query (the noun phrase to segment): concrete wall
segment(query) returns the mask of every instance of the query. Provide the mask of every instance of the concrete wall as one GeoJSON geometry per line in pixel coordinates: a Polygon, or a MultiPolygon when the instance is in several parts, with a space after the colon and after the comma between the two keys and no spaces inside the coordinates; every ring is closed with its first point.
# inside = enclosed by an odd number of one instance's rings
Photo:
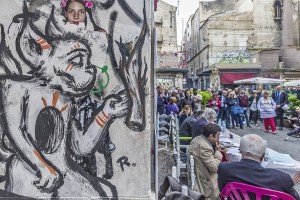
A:
{"type": "Polygon", "coordinates": [[[1,91],[0,95],[1,171],[1,189],[23,196],[67,199],[99,197],[117,197],[121,199],[151,199],[150,165],[151,113],[150,85],[151,57],[151,1],[136,0],[118,1],[94,1],[93,7],[89,12],[87,22],[74,25],[64,22],[65,18],[61,14],[62,9],[58,0],[49,0],[29,1],[25,5],[19,0],[0,1],[0,21],[1,25],[0,62],[1,91]]]}

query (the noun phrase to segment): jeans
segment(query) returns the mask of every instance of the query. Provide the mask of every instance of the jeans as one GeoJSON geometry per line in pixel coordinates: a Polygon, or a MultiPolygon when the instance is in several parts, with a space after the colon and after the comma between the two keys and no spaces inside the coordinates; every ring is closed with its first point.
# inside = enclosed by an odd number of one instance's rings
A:
{"type": "Polygon", "coordinates": [[[247,112],[248,108],[242,107],[244,111],[244,115],[246,120],[246,124],[249,125],[250,125],[249,122],[248,113],[247,112]]]}
{"type": "Polygon", "coordinates": [[[228,107],[221,107],[218,115],[217,122],[218,124],[220,118],[221,120],[221,124],[223,120],[224,121],[226,122],[226,128],[229,128],[230,124],[229,126],[230,123],[229,116],[230,118],[229,113],[228,107]]]}

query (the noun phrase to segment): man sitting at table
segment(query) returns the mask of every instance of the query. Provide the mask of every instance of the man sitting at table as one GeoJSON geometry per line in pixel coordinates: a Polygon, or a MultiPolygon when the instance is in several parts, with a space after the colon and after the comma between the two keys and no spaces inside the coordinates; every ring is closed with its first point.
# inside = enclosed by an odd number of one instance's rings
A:
{"type": "Polygon", "coordinates": [[[194,138],[198,136],[202,135],[204,126],[208,124],[209,123],[213,123],[217,116],[217,113],[211,108],[206,108],[203,113],[200,119],[193,123],[192,132],[192,138],[194,138]]]}
{"type": "Polygon", "coordinates": [[[240,162],[224,162],[219,165],[218,172],[218,183],[220,191],[224,188],[227,183],[232,182],[239,182],[260,187],[270,189],[287,193],[291,195],[298,200],[300,199],[298,194],[293,187],[296,183],[300,182],[300,171],[292,178],[288,174],[278,170],[269,168],[263,168],[260,164],[264,157],[266,150],[266,144],[264,140],[259,136],[254,134],[249,134],[242,137],[240,143],[240,147],[239,149],[242,155],[242,158],[240,162]]]}
{"type": "Polygon", "coordinates": [[[222,156],[221,149],[219,142],[219,135],[221,130],[219,126],[213,123],[210,123],[204,126],[203,134],[194,138],[191,142],[189,147],[189,151],[191,155],[193,155],[195,163],[195,172],[196,178],[194,190],[195,190],[203,194],[206,198],[210,200],[214,200],[219,199],[219,192],[217,180],[217,171],[218,167],[222,160],[222,156]],[[212,146],[215,145],[215,148],[212,146]]]}

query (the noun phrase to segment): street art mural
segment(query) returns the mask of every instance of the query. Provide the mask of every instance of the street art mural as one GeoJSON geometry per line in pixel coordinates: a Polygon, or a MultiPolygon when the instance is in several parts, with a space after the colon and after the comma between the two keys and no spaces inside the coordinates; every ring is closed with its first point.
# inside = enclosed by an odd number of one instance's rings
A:
{"type": "Polygon", "coordinates": [[[240,50],[232,51],[226,50],[219,53],[218,52],[217,58],[217,62],[220,63],[250,63],[250,54],[249,50],[240,50]]]}
{"type": "Polygon", "coordinates": [[[151,105],[148,99],[150,56],[150,33],[148,20],[150,7],[150,2],[114,0],[101,1],[79,0],[45,1],[15,1],[20,13],[12,15],[10,23],[0,21],[1,36],[0,55],[0,158],[3,168],[0,180],[4,185],[3,189],[14,194],[30,197],[63,198],[82,197],[106,197],[114,199],[136,197],[144,197],[150,189],[150,180],[146,178],[149,173],[150,160],[149,155],[150,135],[145,134],[147,123],[147,105],[151,105]],[[132,192],[125,185],[131,186],[136,185],[132,192]],[[140,178],[141,173],[145,175],[145,179],[140,178]],[[140,193],[135,191],[141,187],[140,193]]]}

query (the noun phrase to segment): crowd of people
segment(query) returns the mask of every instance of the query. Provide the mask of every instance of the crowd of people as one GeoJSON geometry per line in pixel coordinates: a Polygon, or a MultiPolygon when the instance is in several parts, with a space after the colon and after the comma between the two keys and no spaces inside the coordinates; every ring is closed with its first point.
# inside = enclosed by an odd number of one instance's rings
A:
{"type": "MultiPolygon", "coordinates": [[[[246,90],[238,87],[233,90],[228,88],[221,90],[214,90],[209,87],[206,91],[210,96],[207,103],[203,104],[200,90],[195,88],[183,90],[178,88],[167,91],[161,86],[157,86],[158,97],[157,98],[157,112],[160,114],[166,113],[168,115],[172,113],[178,116],[180,127],[185,119],[191,116],[195,117],[194,115],[199,116],[200,112],[205,108],[212,108],[216,113],[216,123],[219,124],[222,130],[239,128],[243,130],[245,125],[250,128],[254,126],[258,127],[258,122],[260,121],[264,123],[264,128],[266,133],[271,132],[276,135],[277,130],[276,125],[279,130],[283,130],[284,120],[284,113],[288,108],[288,94],[290,90],[284,91],[280,85],[277,85],[273,91],[252,90],[250,89],[246,90]]],[[[296,134],[300,132],[300,109],[296,110],[290,121],[295,130],[291,131],[288,135],[296,134]]],[[[300,86],[298,86],[297,90],[293,91],[300,100],[300,86]]],[[[191,131],[189,136],[192,136],[191,131]]]]}
{"type": "MultiPolygon", "coordinates": [[[[222,162],[225,160],[226,150],[221,147],[219,140],[220,133],[225,129],[244,128],[244,124],[251,128],[252,124],[258,127],[258,121],[264,121],[264,127],[266,134],[271,129],[272,133],[276,135],[276,124],[277,118],[279,130],[283,130],[283,115],[288,102],[288,91],[282,90],[281,86],[276,86],[272,92],[257,90],[244,90],[239,88],[214,91],[210,88],[206,91],[211,95],[207,104],[203,105],[203,99],[197,89],[183,91],[178,88],[169,92],[164,91],[162,87],[158,85],[157,111],[161,114],[165,113],[177,115],[180,122],[179,135],[183,137],[192,137],[192,141],[180,141],[180,144],[189,145],[188,151],[194,158],[194,162],[196,179],[194,189],[204,195],[206,199],[213,200],[219,199],[220,192],[228,182],[238,182],[283,192],[289,194],[298,200],[300,200],[298,193],[293,187],[300,182],[300,172],[296,173],[293,177],[276,169],[264,168],[261,165],[266,153],[266,142],[260,136],[253,134],[247,134],[241,138],[239,150],[243,158],[238,162],[222,162]]],[[[290,135],[300,133],[300,108],[296,107],[295,113],[291,116],[290,121],[294,129],[288,133],[290,135]]],[[[300,98],[300,87],[299,85],[296,95],[300,98]]]]}

